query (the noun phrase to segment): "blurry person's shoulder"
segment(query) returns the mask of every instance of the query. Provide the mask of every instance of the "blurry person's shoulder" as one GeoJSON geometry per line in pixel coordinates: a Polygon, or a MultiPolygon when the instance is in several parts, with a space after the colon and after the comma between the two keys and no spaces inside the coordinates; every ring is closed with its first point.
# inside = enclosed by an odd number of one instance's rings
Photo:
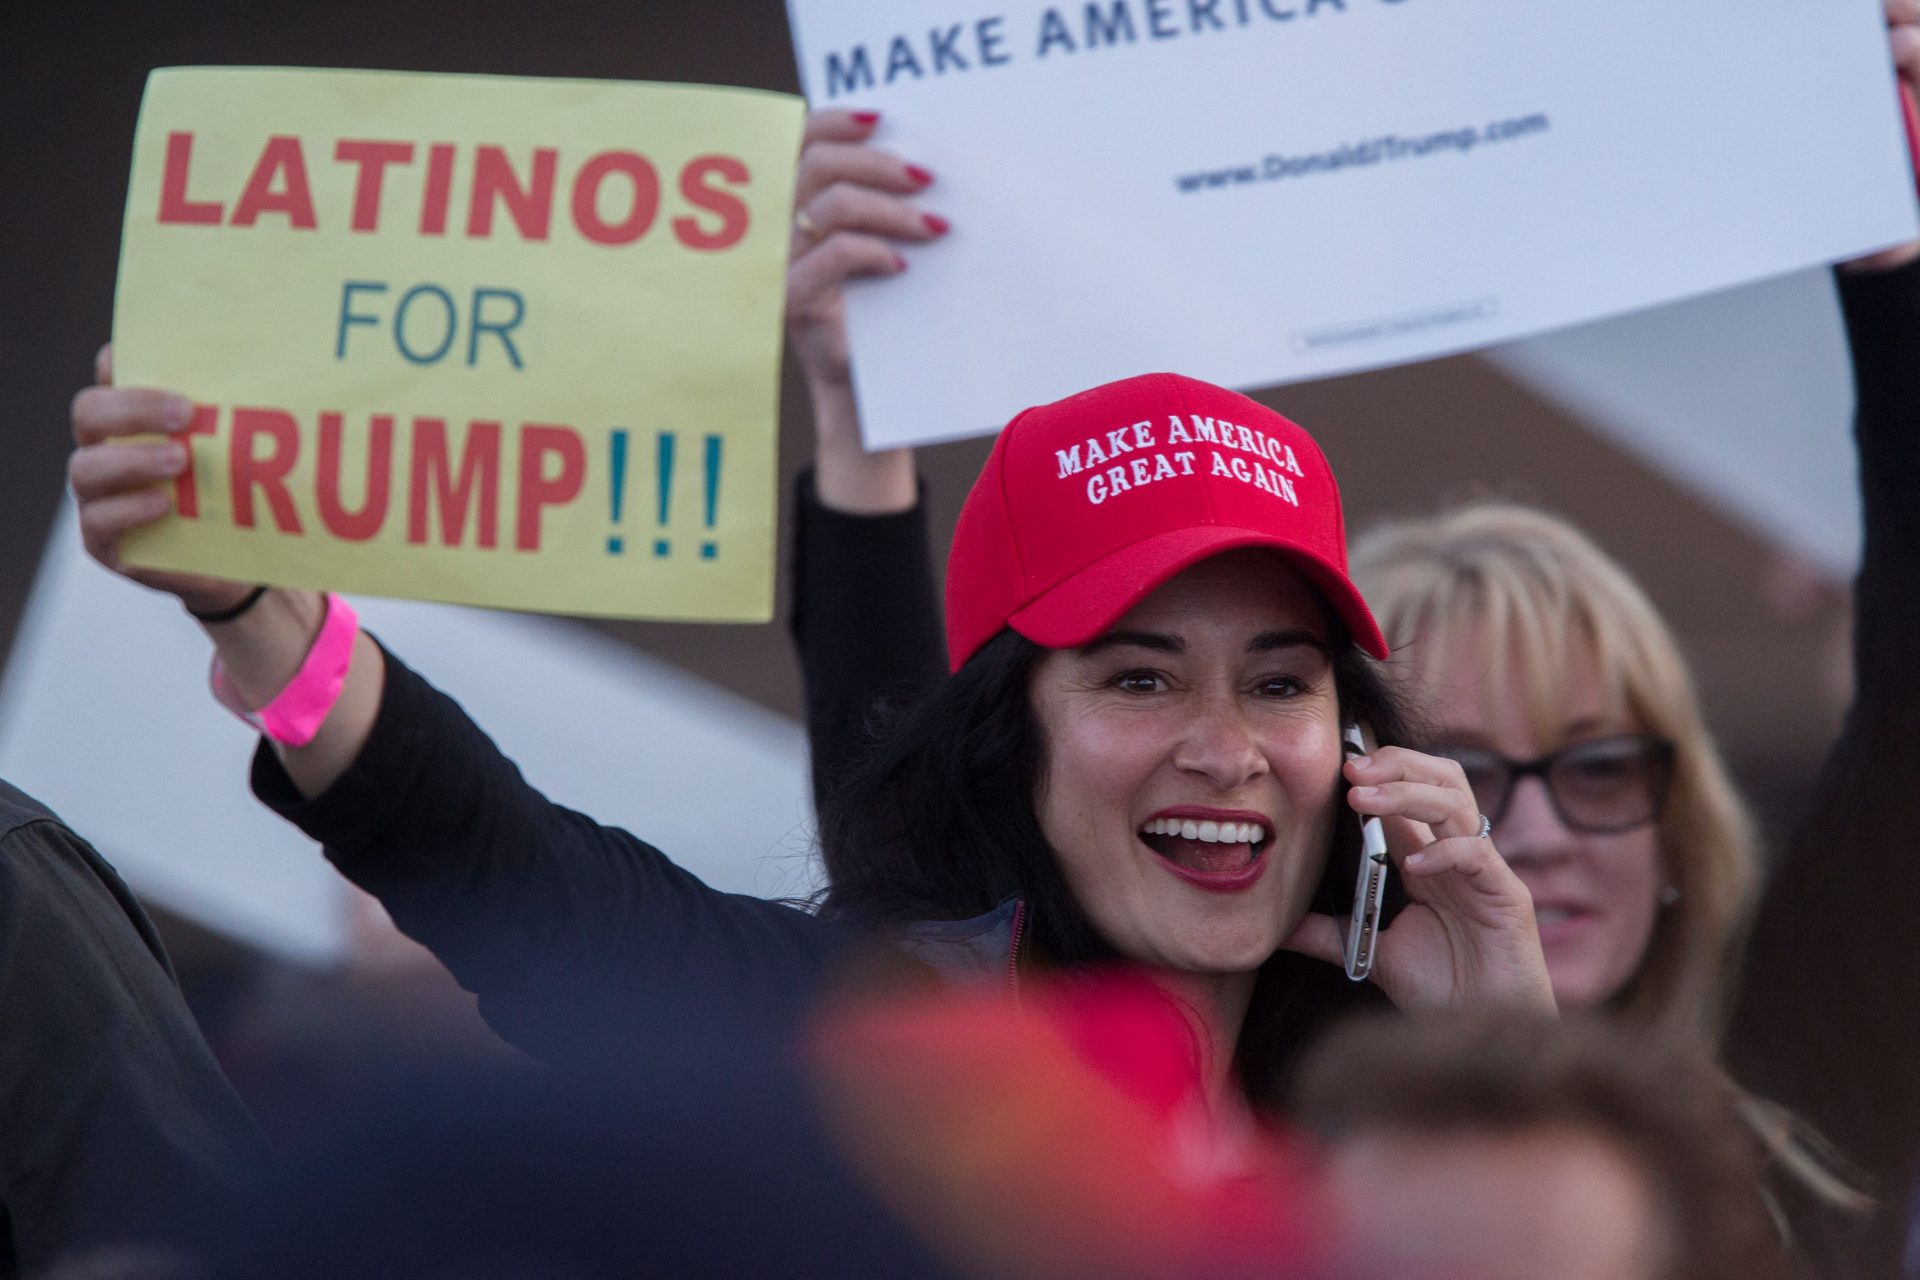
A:
{"type": "Polygon", "coordinates": [[[117,921],[120,916],[139,938],[125,941],[152,954],[170,977],[173,971],[157,932],[130,888],[108,860],[48,806],[0,778],[0,888],[10,903],[0,903],[0,933],[29,899],[56,906],[53,917],[71,922],[89,920],[88,934],[111,931],[126,939],[117,921]]]}
{"type": "Polygon", "coordinates": [[[0,839],[10,836],[24,827],[40,823],[49,823],[64,827],[58,815],[42,803],[0,778],[0,839]]]}
{"type": "MultiPolygon", "coordinates": [[[[51,808],[0,778],[0,862],[16,864],[22,861],[35,861],[50,854],[64,861],[81,863],[94,874],[112,883],[118,883],[118,875],[99,853],[51,808]]],[[[0,866],[0,874],[18,875],[17,866],[0,866]]]]}

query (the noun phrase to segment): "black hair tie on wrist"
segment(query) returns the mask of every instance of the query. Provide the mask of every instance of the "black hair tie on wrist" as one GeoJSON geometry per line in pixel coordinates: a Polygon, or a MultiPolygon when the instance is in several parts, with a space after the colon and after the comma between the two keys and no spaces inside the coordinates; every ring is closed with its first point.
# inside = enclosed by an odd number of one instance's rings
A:
{"type": "Polygon", "coordinates": [[[252,608],[269,589],[265,584],[255,588],[237,604],[226,609],[212,612],[200,612],[188,609],[190,616],[204,624],[216,624],[228,622],[238,618],[252,608]]]}

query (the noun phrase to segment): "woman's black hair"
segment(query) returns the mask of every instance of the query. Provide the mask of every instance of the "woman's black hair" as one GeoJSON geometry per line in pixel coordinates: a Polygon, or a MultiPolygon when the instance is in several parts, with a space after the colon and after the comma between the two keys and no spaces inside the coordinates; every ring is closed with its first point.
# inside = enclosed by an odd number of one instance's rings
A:
{"type": "MultiPolygon", "coordinates": [[[[989,641],[953,675],[904,707],[882,713],[870,748],[820,806],[821,842],[829,886],[821,911],[881,927],[923,920],[965,919],[1018,895],[1027,904],[1027,939],[1032,952],[1054,965],[1070,967],[1119,958],[1076,903],[1033,806],[1045,768],[1045,743],[1029,697],[1033,669],[1046,650],[1008,629],[989,641]]],[[[1294,953],[1278,952],[1262,966],[1239,1044],[1238,1067],[1249,1098],[1269,1103],[1281,1092],[1292,1061],[1317,1030],[1344,1011],[1383,1003],[1376,989],[1349,982],[1339,968],[1294,953]]],[[[1408,742],[1407,724],[1397,700],[1378,668],[1335,625],[1333,670],[1341,717],[1369,721],[1381,745],[1408,742]]],[[[1357,819],[1336,822],[1334,848],[1310,909],[1333,914],[1347,911],[1359,852],[1357,819]]]]}

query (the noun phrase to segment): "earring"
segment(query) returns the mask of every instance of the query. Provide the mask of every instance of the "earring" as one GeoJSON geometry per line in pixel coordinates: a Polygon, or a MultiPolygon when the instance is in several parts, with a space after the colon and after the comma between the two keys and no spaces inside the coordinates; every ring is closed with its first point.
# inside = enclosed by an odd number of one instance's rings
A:
{"type": "Polygon", "coordinates": [[[1658,902],[1661,907],[1671,907],[1680,901],[1682,895],[1678,887],[1671,884],[1662,886],[1658,894],[1658,902]]]}

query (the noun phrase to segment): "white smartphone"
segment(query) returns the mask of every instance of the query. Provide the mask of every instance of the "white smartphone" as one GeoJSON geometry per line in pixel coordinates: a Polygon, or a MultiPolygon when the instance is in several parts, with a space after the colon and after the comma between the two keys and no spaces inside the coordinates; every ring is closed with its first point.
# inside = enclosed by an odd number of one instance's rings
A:
{"type": "MultiPolygon", "coordinates": [[[[1369,978],[1373,964],[1389,862],[1383,828],[1379,817],[1354,815],[1360,821],[1361,841],[1353,903],[1344,929],[1344,965],[1347,976],[1355,982],[1369,978]]],[[[1372,754],[1375,746],[1370,729],[1363,722],[1352,722],[1343,731],[1344,754],[1348,758],[1372,754]]]]}

